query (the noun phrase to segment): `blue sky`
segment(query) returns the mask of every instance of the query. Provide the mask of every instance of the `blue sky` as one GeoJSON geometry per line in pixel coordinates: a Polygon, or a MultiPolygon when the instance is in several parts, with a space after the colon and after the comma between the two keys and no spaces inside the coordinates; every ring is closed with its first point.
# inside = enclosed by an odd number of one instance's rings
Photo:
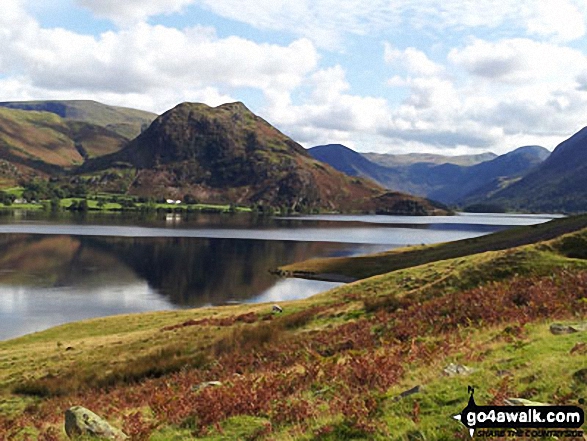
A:
{"type": "Polygon", "coordinates": [[[183,101],[203,102],[214,106],[237,99],[306,147],[327,143],[342,143],[359,151],[461,154],[491,151],[501,154],[523,145],[540,144],[550,149],[586,125],[587,105],[587,4],[582,0],[372,0],[366,4],[363,0],[92,0],[3,0],[0,9],[0,100],[65,99],[92,99],[106,103],[162,112],[183,101]]]}

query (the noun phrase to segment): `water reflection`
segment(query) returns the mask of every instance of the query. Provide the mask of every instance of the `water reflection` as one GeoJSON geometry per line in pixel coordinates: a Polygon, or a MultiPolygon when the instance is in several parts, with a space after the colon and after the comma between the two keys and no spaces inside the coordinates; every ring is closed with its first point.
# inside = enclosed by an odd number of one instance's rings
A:
{"type": "Polygon", "coordinates": [[[242,302],[272,302],[306,297],[335,286],[326,282],[277,279],[269,273],[270,269],[292,262],[322,256],[339,256],[380,251],[402,245],[439,242],[477,236],[515,224],[544,222],[546,218],[522,218],[492,217],[485,221],[481,217],[463,216],[460,223],[437,218],[419,218],[410,224],[411,219],[382,216],[318,216],[282,219],[241,216],[200,215],[188,217],[131,217],[106,215],[81,217],[59,215],[53,218],[44,213],[22,213],[17,215],[0,215],[0,339],[5,339],[70,321],[115,314],[242,302]]]}
{"type": "Polygon", "coordinates": [[[274,301],[306,297],[336,285],[322,282],[296,280],[284,283],[269,273],[269,269],[294,261],[313,257],[354,253],[355,249],[353,245],[313,242],[270,241],[198,238],[144,238],[5,234],[0,236],[0,340],[74,320],[117,314],[248,301],[274,301]]]}

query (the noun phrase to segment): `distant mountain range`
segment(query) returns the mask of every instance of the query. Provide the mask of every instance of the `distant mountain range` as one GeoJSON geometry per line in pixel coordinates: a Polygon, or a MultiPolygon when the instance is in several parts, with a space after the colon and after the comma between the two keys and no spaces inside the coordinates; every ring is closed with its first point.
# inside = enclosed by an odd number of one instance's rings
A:
{"type": "Polygon", "coordinates": [[[182,197],[189,194],[202,201],[249,204],[284,205],[295,208],[369,211],[384,213],[423,214],[444,212],[442,204],[525,211],[572,212],[587,211],[587,127],[560,144],[552,154],[540,146],[521,147],[505,155],[497,156],[491,153],[453,157],[427,154],[360,154],[342,145],[325,145],[306,150],[247,109],[241,102],[212,108],[202,104],[183,103],[160,116],[139,110],[105,105],[92,101],[0,102],[0,189],[36,178],[53,178],[64,182],[81,180],[94,189],[162,197],[182,197]]]}
{"type": "Polygon", "coordinates": [[[587,211],[587,126],[556,147],[550,156],[541,164],[515,183],[491,194],[484,198],[478,198],[477,202],[501,205],[512,210],[525,210],[547,212],[576,212],[587,211]]]}
{"type": "Polygon", "coordinates": [[[385,187],[412,193],[448,204],[457,204],[470,200],[475,201],[479,198],[491,193],[524,175],[543,161],[550,153],[547,149],[537,146],[521,147],[504,155],[498,156],[490,154],[459,157],[455,162],[474,165],[457,165],[448,158],[437,155],[411,156],[408,161],[405,155],[399,155],[399,160],[395,155],[367,154],[363,155],[339,144],[312,147],[309,152],[316,158],[351,176],[359,176],[371,179],[385,187]],[[434,162],[412,162],[417,158],[429,158],[434,162]],[[368,157],[377,159],[378,163],[371,161],[368,157]],[[491,159],[481,162],[475,162],[485,158],[491,159]],[[445,158],[447,162],[438,164],[445,158]],[[380,164],[390,164],[385,166],[380,164]]]}

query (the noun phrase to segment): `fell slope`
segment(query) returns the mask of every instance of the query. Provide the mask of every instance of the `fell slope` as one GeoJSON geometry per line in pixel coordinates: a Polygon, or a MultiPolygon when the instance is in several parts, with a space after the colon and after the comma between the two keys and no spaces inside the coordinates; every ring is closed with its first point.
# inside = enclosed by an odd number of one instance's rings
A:
{"type": "Polygon", "coordinates": [[[7,177],[7,182],[13,184],[20,180],[25,180],[35,176],[45,177],[58,175],[83,163],[85,159],[121,149],[128,141],[120,135],[102,127],[83,122],[68,121],[53,113],[41,111],[28,111],[5,108],[0,106],[0,159],[4,161],[4,165],[0,170],[7,177]]]}
{"type": "Polygon", "coordinates": [[[587,210],[587,127],[578,132],[565,141],[558,145],[549,158],[532,172],[517,182],[485,199],[479,199],[479,202],[487,202],[503,205],[511,209],[544,212],[583,212],[587,210]]]}
{"type": "Polygon", "coordinates": [[[335,258],[313,259],[281,267],[277,271],[280,275],[312,278],[320,278],[320,274],[335,274],[357,279],[360,279],[423,264],[427,262],[455,258],[516,247],[552,239],[561,235],[587,228],[587,215],[552,220],[542,224],[514,228],[484,236],[439,244],[403,248],[365,256],[335,258]]]}
{"type": "Polygon", "coordinates": [[[155,120],[148,129],[119,152],[90,161],[81,168],[81,173],[102,177],[113,167],[136,170],[136,175],[129,189],[131,193],[150,196],[183,198],[184,194],[190,194],[200,201],[245,204],[261,204],[299,209],[359,210],[420,214],[439,213],[444,211],[427,200],[397,193],[390,193],[372,182],[347,176],[312,158],[305,149],[251,112],[241,103],[232,103],[212,108],[204,104],[183,103],[170,110],[155,120]]]}
{"type": "Polygon", "coordinates": [[[147,126],[155,119],[157,115],[150,112],[130,108],[106,105],[95,101],[87,100],[54,100],[52,101],[32,101],[10,102],[0,102],[0,107],[30,111],[40,111],[53,113],[68,121],[80,121],[103,127],[127,139],[132,139],[140,134],[141,130],[147,126]]]}

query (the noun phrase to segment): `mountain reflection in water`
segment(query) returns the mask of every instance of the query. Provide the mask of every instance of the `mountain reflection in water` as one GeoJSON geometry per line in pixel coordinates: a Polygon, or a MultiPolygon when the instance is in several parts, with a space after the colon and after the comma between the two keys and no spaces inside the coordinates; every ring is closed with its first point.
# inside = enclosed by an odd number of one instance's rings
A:
{"type": "Polygon", "coordinates": [[[234,239],[178,238],[147,238],[68,236],[18,235],[9,234],[0,236],[0,293],[3,285],[14,285],[44,288],[66,287],[81,291],[97,287],[114,289],[118,286],[146,281],[149,287],[163,296],[174,305],[192,307],[246,300],[260,294],[274,285],[278,279],[269,273],[269,269],[294,261],[319,256],[350,253],[352,246],[344,244],[313,242],[267,241],[234,239]]]}

